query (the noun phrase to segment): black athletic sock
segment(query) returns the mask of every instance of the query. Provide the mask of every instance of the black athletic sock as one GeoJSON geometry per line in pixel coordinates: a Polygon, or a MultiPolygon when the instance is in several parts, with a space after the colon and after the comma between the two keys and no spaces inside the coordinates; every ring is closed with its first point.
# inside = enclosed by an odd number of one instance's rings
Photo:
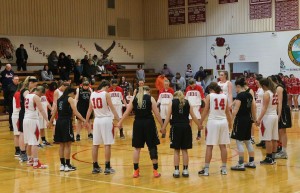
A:
{"type": "Polygon", "coordinates": [[[249,157],[249,162],[253,162],[254,161],[254,157],[249,157]]]}
{"type": "Polygon", "coordinates": [[[272,159],[272,153],[269,154],[267,153],[266,157],[272,159]]]}
{"type": "Polygon", "coordinates": [[[179,170],[179,166],[175,166],[175,170],[179,170]]]}
{"type": "Polygon", "coordinates": [[[21,154],[26,154],[26,149],[25,151],[21,151],[21,154]]]}
{"type": "Polygon", "coordinates": [[[66,159],[66,165],[69,166],[70,166],[70,159],[66,159]]]}
{"type": "Polygon", "coordinates": [[[62,165],[65,165],[65,158],[60,158],[60,161],[62,165]]]}
{"type": "Polygon", "coordinates": [[[41,137],[42,141],[46,141],[46,138],[45,137],[41,137]]]}
{"type": "Polygon", "coordinates": [[[105,163],[105,168],[111,169],[109,168],[111,168],[110,163],[110,161],[106,162],[105,163]]]}
{"type": "Polygon", "coordinates": [[[189,169],[188,168],[188,165],[184,165],[183,168],[185,170],[189,169]]]}
{"type": "Polygon", "coordinates": [[[139,163],[134,163],[134,170],[140,169],[139,168],[139,163]]]}
{"type": "Polygon", "coordinates": [[[158,163],[154,164],[153,165],[153,169],[156,170],[158,169],[158,163]]]}
{"type": "Polygon", "coordinates": [[[16,152],[20,152],[20,147],[16,146],[15,149],[16,152]]]}
{"type": "Polygon", "coordinates": [[[99,168],[98,162],[93,162],[93,167],[95,168],[99,168]]]}
{"type": "Polygon", "coordinates": [[[120,135],[124,134],[123,133],[123,128],[120,128],[120,135]]]}

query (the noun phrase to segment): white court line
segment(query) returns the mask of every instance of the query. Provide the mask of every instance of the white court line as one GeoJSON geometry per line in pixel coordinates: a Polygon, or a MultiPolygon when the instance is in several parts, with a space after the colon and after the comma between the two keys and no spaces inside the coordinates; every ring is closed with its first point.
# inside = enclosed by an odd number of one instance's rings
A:
{"type": "MultiPolygon", "coordinates": [[[[52,174],[48,172],[40,172],[40,171],[37,173],[41,174],[50,175],[48,176],[62,177],[71,179],[87,181],[101,183],[105,184],[109,184],[113,185],[126,187],[135,189],[139,189],[153,191],[157,192],[172,193],[177,193],[175,192],[168,191],[162,190],[149,188],[137,186],[128,185],[124,184],[117,183],[98,180],[93,180],[85,178],[77,177],[63,176],[55,174],[52,174]]],[[[29,173],[27,172],[33,173],[37,171],[38,170],[33,171],[23,170],[25,169],[12,168],[8,167],[0,166],[0,169],[11,170],[15,171],[19,171],[29,173]]]]}

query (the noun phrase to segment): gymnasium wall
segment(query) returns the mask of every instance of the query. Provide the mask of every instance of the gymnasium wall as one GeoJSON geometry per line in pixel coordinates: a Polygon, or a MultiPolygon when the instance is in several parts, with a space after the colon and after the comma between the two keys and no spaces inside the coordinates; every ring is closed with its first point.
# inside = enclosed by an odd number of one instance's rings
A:
{"type": "Polygon", "coordinates": [[[274,33],[270,32],[260,33],[240,34],[217,36],[201,37],[176,39],[154,40],[145,40],[145,62],[148,66],[153,65],[157,72],[160,71],[164,63],[167,63],[170,68],[175,72],[180,72],[183,76],[187,64],[191,64],[195,73],[201,65],[202,66],[209,69],[213,69],[215,75],[217,75],[215,58],[211,55],[210,50],[212,44],[214,44],[217,37],[221,37],[225,38],[225,44],[229,45],[231,53],[226,60],[226,70],[229,70],[228,63],[245,62],[259,62],[259,72],[265,75],[276,74],[280,72],[280,58],[284,64],[286,69],[283,73],[288,74],[292,73],[300,77],[300,68],[291,62],[288,55],[288,45],[290,41],[295,35],[300,34],[299,29],[298,31],[280,32],[274,33]]]}
{"type": "Polygon", "coordinates": [[[115,9],[107,9],[107,0],[1,0],[0,22],[1,20],[0,34],[19,36],[31,36],[54,37],[71,37],[86,38],[109,39],[130,39],[139,40],[143,39],[144,33],[143,0],[116,0],[115,9]],[[108,36],[108,25],[113,25],[117,27],[117,32],[116,37],[108,36]],[[128,19],[129,25],[124,25],[123,19],[128,19]],[[122,25],[117,25],[120,20],[122,25]],[[125,33],[124,32],[129,32],[129,36],[125,33]]]}
{"type": "MultiPolygon", "coordinates": [[[[59,55],[59,52],[64,52],[71,55],[73,59],[82,59],[86,55],[92,55],[97,54],[99,58],[103,55],[95,49],[94,43],[96,43],[100,46],[105,50],[112,44],[113,40],[103,39],[94,39],[72,38],[39,37],[19,36],[12,36],[0,35],[0,38],[8,38],[12,44],[14,48],[13,50],[17,49],[22,42],[29,55],[28,63],[47,63],[47,57],[54,49],[59,55]]],[[[109,58],[113,59],[116,62],[144,62],[144,41],[140,40],[116,40],[116,44],[114,48],[109,55],[109,58]]],[[[9,62],[14,63],[15,61],[15,51],[13,54],[13,60],[9,60],[0,58],[3,64],[9,62]]],[[[11,52],[11,49],[8,50],[11,52]]]]}

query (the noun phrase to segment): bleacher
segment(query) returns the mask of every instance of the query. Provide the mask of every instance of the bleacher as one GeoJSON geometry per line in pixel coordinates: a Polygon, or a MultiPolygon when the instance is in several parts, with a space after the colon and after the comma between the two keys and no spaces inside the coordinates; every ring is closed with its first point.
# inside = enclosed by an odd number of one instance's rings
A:
{"type": "MultiPolygon", "coordinates": [[[[128,82],[132,85],[133,89],[136,87],[136,70],[137,65],[145,65],[142,63],[115,63],[119,65],[125,66],[125,68],[126,69],[118,69],[118,81],[122,76],[126,77],[127,82],[128,82]]],[[[154,72],[156,71],[153,69],[144,69],[146,77],[145,84],[151,88],[151,95],[155,98],[157,99],[158,95],[158,91],[155,87],[155,81],[158,74],[154,72]]],[[[41,81],[40,72],[40,70],[27,70],[29,71],[14,71],[17,76],[18,74],[20,81],[22,81],[28,76],[35,76],[40,80],[39,85],[47,81],[41,81]]],[[[3,92],[4,91],[0,92],[0,121],[7,121],[9,116],[3,113],[4,109],[3,105],[4,101],[3,92]]],[[[39,67],[37,68],[42,69],[45,64],[46,63],[28,63],[27,65],[29,69],[30,66],[39,67]]],[[[97,88],[98,84],[99,85],[100,81],[96,81],[96,82],[93,87],[93,88],[97,88]]],[[[74,74],[70,74],[70,78],[73,82],[74,78],[74,74]]],[[[54,78],[59,81],[59,76],[55,74],[54,78]]],[[[109,79],[112,75],[106,74],[107,78],[109,79]]],[[[16,64],[12,64],[13,67],[16,64]]]]}

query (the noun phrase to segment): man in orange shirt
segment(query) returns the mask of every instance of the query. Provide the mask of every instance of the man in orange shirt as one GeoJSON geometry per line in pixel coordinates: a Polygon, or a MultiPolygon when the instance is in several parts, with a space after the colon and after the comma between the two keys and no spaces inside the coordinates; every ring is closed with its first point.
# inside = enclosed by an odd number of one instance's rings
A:
{"type": "Polygon", "coordinates": [[[158,91],[164,88],[164,81],[167,80],[169,80],[164,76],[166,75],[162,74],[158,76],[155,83],[155,87],[159,90],[158,91]]]}

